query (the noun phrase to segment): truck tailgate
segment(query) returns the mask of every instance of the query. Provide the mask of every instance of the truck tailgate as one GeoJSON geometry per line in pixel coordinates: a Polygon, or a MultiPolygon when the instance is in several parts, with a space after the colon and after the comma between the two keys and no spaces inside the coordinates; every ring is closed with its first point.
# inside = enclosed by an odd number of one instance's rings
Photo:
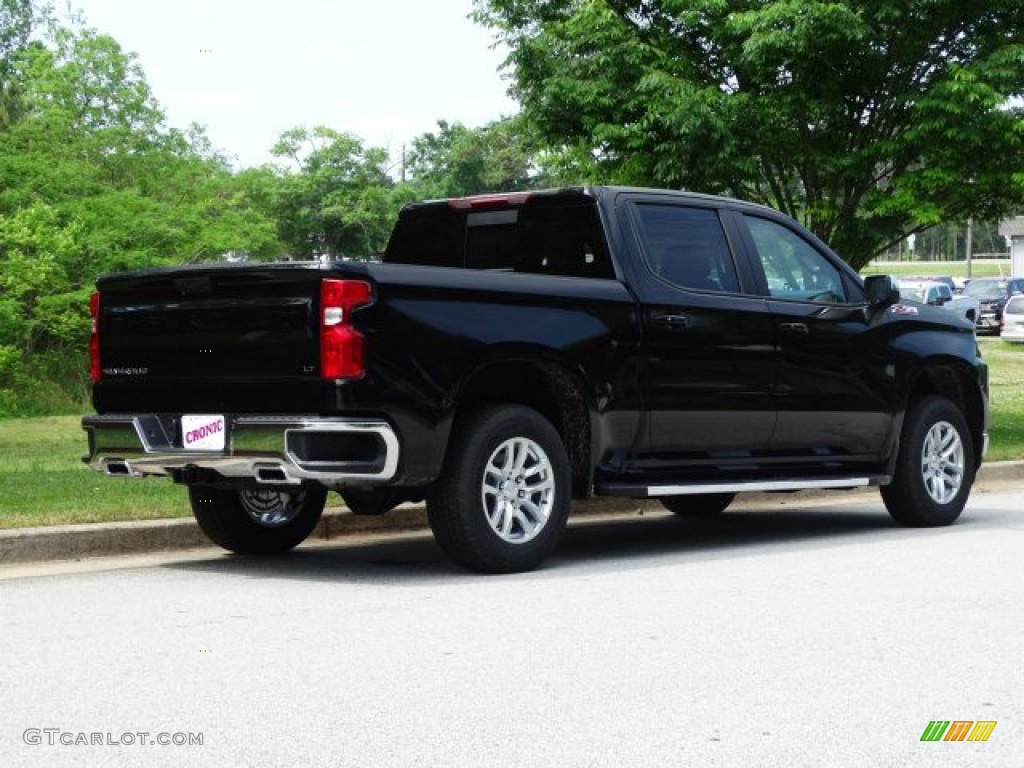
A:
{"type": "Polygon", "coordinates": [[[319,264],[281,264],[162,270],[106,277],[99,281],[100,301],[99,330],[101,379],[95,391],[98,410],[176,410],[180,408],[242,406],[255,411],[271,411],[280,401],[282,380],[319,388],[319,328],[317,319],[321,273],[319,264]]]}

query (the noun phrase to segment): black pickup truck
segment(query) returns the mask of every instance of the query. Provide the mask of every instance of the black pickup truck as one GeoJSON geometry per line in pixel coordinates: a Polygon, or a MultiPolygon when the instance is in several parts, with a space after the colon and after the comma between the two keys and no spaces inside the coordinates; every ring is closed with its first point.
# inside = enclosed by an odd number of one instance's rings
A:
{"type": "Polygon", "coordinates": [[[187,487],[197,522],[215,543],[238,553],[274,553],[292,548],[310,534],[332,489],[358,514],[382,513],[404,501],[426,499],[430,524],[442,549],[459,564],[486,573],[534,568],[555,548],[573,500],[595,495],[656,498],[679,516],[710,516],[722,512],[738,492],[877,487],[895,520],[911,526],[947,525],[960,515],[987,446],[987,373],[970,324],[940,309],[901,301],[894,281],[885,275],[862,279],[814,236],[774,210],[729,199],[659,190],[595,187],[414,203],[403,210],[380,262],[277,263],[158,269],[102,277],[93,300],[92,377],[95,414],[84,419],[90,466],[115,476],[164,475],[187,487]]]}

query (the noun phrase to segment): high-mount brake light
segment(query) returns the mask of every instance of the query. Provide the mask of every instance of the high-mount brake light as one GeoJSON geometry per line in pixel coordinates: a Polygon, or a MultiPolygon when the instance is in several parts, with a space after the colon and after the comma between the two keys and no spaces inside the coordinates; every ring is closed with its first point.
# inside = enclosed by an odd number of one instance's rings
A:
{"type": "Polygon", "coordinates": [[[101,371],[99,333],[100,295],[98,292],[93,292],[90,297],[91,330],[89,347],[90,359],[90,380],[97,383],[101,378],[101,371]]]}
{"type": "Polygon", "coordinates": [[[524,205],[529,199],[532,193],[514,193],[510,194],[491,195],[451,199],[447,201],[449,207],[460,210],[482,209],[524,205]]]}
{"type": "Polygon", "coordinates": [[[348,379],[361,377],[364,372],[364,339],[351,325],[351,313],[358,308],[372,302],[371,286],[366,282],[355,280],[325,279],[321,281],[320,304],[320,376],[324,379],[348,379]]]}

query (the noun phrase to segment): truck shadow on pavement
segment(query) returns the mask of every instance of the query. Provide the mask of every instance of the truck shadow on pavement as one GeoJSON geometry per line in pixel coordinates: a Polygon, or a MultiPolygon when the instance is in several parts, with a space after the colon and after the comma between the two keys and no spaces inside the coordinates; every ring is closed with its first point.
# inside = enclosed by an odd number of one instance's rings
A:
{"type": "Polygon", "coordinates": [[[448,561],[428,533],[382,536],[380,540],[312,542],[282,556],[253,558],[219,554],[207,559],[168,563],[163,567],[254,578],[275,578],[362,583],[426,582],[461,583],[466,579],[553,578],[578,576],[581,571],[623,570],[650,566],[655,559],[660,564],[718,562],[727,559],[759,557],[800,550],[853,546],[922,537],[951,535],[983,521],[971,515],[949,528],[916,529],[897,527],[885,512],[863,512],[831,507],[780,510],[771,507],[729,512],[713,520],[687,520],[659,514],[615,519],[572,519],[557,550],[536,572],[501,576],[482,576],[465,572],[448,561]]]}

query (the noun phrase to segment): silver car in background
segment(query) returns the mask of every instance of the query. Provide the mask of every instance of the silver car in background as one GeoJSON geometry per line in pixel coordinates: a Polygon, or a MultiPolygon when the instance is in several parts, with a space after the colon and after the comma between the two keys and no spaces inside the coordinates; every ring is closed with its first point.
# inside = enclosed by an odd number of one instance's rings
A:
{"type": "Polygon", "coordinates": [[[1006,342],[1024,343],[1024,295],[1010,297],[1004,309],[1001,318],[1001,324],[1000,337],[1006,342]]]}
{"type": "Polygon", "coordinates": [[[901,297],[924,304],[940,307],[957,314],[974,324],[978,321],[980,309],[979,301],[973,297],[954,295],[952,290],[946,282],[927,280],[904,279],[899,279],[899,285],[901,297]]]}

